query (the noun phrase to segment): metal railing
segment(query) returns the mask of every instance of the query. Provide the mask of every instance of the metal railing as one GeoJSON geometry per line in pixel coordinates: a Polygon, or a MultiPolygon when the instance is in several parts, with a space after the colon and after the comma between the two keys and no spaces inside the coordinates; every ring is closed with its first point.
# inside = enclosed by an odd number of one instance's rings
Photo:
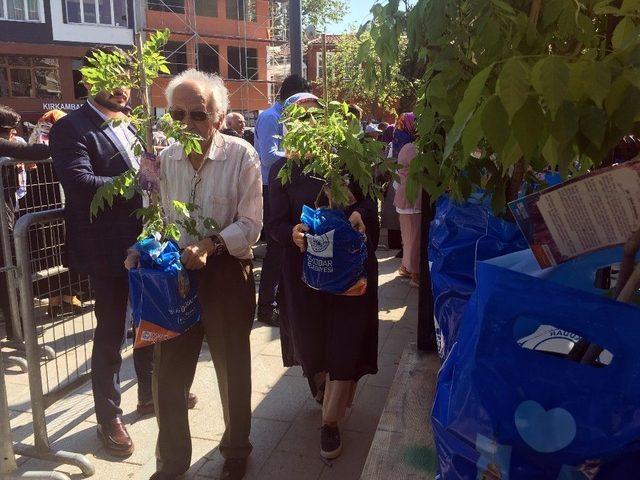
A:
{"type": "Polygon", "coordinates": [[[60,472],[50,471],[34,471],[23,473],[19,475],[16,473],[18,468],[16,462],[14,450],[21,455],[30,456],[30,452],[13,446],[9,416],[9,411],[7,399],[6,385],[4,375],[4,368],[2,355],[0,355],[0,478],[9,480],[23,478],[50,480],[69,480],[68,476],[60,472]]]}
{"type": "Polygon", "coordinates": [[[94,467],[84,455],[62,451],[52,451],[47,430],[45,409],[82,384],[90,378],[91,345],[95,323],[91,287],[88,277],[78,275],[63,266],[64,230],[63,208],[24,214],[15,224],[13,235],[15,249],[17,286],[19,291],[19,308],[27,363],[34,436],[34,447],[26,451],[27,456],[73,465],[80,468],[85,477],[94,474],[94,467]],[[41,355],[46,346],[54,353],[53,358],[41,355]]]}
{"type": "MultiPolygon", "coordinates": [[[[17,353],[24,352],[23,338],[18,301],[18,291],[15,276],[16,264],[13,249],[13,230],[15,219],[29,213],[59,208],[64,205],[64,193],[57,180],[51,159],[32,162],[0,157],[0,189],[3,199],[3,206],[0,210],[0,244],[4,265],[0,270],[0,275],[5,275],[5,281],[0,287],[6,289],[9,318],[5,318],[5,323],[10,324],[14,337],[1,345],[14,349],[17,353]],[[21,190],[20,175],[25,179],[24,189],[21,190]]],[[[25,372],[27,367],[25,359],[13,354],[8,358],[9,364],[17,365],[25,372]]],[[[42,353],[49,359],[55,358],[55,353],[47,345],[42,353]]]]}

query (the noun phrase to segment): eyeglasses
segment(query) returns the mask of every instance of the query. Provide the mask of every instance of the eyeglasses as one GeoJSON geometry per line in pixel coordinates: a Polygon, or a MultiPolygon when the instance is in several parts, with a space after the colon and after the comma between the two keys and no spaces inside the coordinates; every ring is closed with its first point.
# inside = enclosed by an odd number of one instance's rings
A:
{"type": "Polygon", "coordinates": [[[193,121],[198,122],[206,121],[205,120],[213,115],[213,113],[200,110],[192,111],[187,112],[187,111],[180,109],[173,109],[169,111],[169,113],[172,119],[176,121],[184,121],[188,114],[189,118],[193,121]]]}

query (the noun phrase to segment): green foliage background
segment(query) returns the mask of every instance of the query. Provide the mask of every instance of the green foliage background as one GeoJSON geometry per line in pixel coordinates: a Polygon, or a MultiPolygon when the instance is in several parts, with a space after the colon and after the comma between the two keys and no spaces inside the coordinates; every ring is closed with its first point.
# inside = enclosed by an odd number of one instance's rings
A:
{"type": "Polygon", "coordinates": [[[423,185],[434,200],[447,190],[457,199],[468,198],[475,187],[480,186],[493,196],[494,210],[503,211],[508,200],[514,198],[522,180],[545,168],[558,169],[564,177],[603,165],[622,136],[636,131],[640,117],[640,0],[419,0],[405,11],[398,0],[391,0],[373,7],[377,31],[373,51],[386,66],[394,65],[401,52],[401,38],[406,34],[409,50],[428,63],[426,70],[419,80],[419,99],[414,110],[419,117],[421,155],[412,165],[409,193],[415,195],[423,185]]]}
{"type": "Polygon", "coordinates": [[[391,166],[381,157],[382,143],[370,138],[365,138],[357,118],[348,111],[348,103],[333,101],[320,108],[306,109],[295,104],[287,108],[283,120],[286,130],[281,147],[288,152],[287,162],[280,172],[279,177],[286,185],[291,179],[294,165],[302,167],[302,173],[319,177],[325,181],[331,203],[340,206],[349,205],[352,200],[348,186],[348,176],[357,183],[365,196],[381,196],[375,180],[376,175],[390,170],[391,166]]]}
{"type": "Polygon", "coordinates": [[[383,66],[382,62],[374,55],[361,52],[374,46],[370,31],[367,30],[356,36],[355,32],[342,37],[335,50],[328,52],[327,67],[328,92],[330,98],[343,100],[351,103],[355,103],[364,110],[366,119],[370,115],[375,117],[375,112],[381,111],[396,114],[399,107],[399,102],[404,95],[415,95],[414,88],[411,81],[403,77],[401,70],[401,59],[406,55],[406,37],[400,37],[402,43],[399,56],[394,63],[383,66]],[[363,63],[362,57],[366,58],[363,63]]]}

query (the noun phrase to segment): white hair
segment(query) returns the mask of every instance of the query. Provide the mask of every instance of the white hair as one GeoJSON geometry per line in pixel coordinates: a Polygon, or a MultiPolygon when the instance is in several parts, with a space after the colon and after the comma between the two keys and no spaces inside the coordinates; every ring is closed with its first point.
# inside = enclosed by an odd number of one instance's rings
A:
{"type": "Polygon", "coordinates": [[[165,96],[169,106],[172,106],[172,99],[175,88],[186,81],[191,81],[197,83],[205,92],[209,97],[209,101],[215,112],[221,116],[228,110],[229,102],[228,91],[222,79],[217,75],[204,72],[193,69],[188,69],[175,76],[168,84],[165,90],[165,96]]]}
{"type": "Polygon", "coordinates": [[[241,113],[237,112],[230,112],[226,115],[225,120],[225,121],[228,126],[230,122],[236,117],[241,117],[244,121],[244,117],[241,113]]]}

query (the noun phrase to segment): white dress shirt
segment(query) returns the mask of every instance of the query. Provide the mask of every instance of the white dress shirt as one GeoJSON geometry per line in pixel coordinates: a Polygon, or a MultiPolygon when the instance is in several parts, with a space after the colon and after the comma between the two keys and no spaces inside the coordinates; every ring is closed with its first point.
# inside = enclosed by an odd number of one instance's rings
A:
{"type": "MultiPolygon", "coordinates": [[[[139,159],[133,152],[133,146],[137,140],[135,135],[129,128],[129,122],[126,120],[116,126],[111,124],[107,127],[113,131],[122,145],[125,149],[133,168],[137,171],[139,170],[139,159]]],[[[106,122],[109,118],[99,110],[91,101],[88,101],[89,106],[106,122]]]]}
{"type": "MultiPolygon", "coordinates": [[[[165,214],[170,222],[175,222],[179,217],[172,204],[173,200],[199,205],[199,210],[191,215],[193,219],[199,216],[214,219],[219,228],[219,233],[231,255],[241,259],[249,259],[253,257],[251,247],[258,240],[262,227],[262,183],[259,158],[254,148],[247,142],[239,138],[223,135],[216,131],[210,150],[206,152],[204,161],[200,169],[196,171],[188,159],[179,143],[175,143],[162,151],[159,156],[161,162],[160,175],[160,194],[165,214]]],[[[198,238],[188,234],[181,228],[180,247],[185,247],[197,242],[198,238]]],[[[202,222],[198,222],[199,232],[204,236],[213,235],[213,231],[204,229],[202,222]]]]}

